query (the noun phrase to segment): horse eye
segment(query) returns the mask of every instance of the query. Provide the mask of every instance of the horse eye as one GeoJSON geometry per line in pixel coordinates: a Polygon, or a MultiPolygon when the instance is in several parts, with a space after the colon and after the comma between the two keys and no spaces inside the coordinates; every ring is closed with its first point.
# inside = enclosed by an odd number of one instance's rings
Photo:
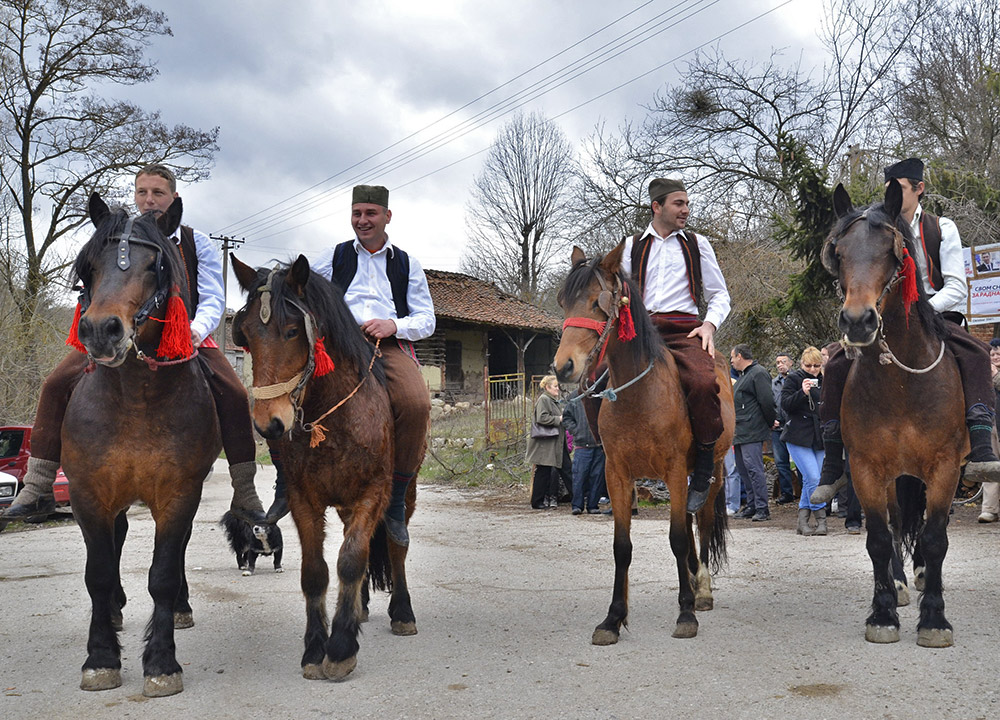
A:
{"type": "Polygon", "coordinates": [[[285,331],[285,339],[289,340],[293,339],[298,336],[299,332],[298,327],[292,326],[285,331]]]}

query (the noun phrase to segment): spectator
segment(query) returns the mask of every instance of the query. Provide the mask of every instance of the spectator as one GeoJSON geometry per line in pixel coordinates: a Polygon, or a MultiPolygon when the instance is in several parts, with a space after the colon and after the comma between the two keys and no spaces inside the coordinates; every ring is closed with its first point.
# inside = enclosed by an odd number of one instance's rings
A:
{"type": "Polygon", "coordinates": [[[731,350],[731,365],[740,375],[734,387],[735,421],[734,448],[737,467],[747,492],[747,503],[742,516],[756,522],[770,520],[766,477],[763,464],[763,442],[769,438],[776,416],[774,399],[769,373],[753,359],[752,351],[747,344],[738,344],[731,350]]]}
{"type": "Polygon", "coordinates": [[[590,429],[578,390],[570,399],[563,413],[562,425],[574,438],[572,494],[572,514],[579,515],[583,513],[585,508],[588,514],[600,514],[599,501],[606,488],[604,479],[605,465],[605,455],[601,443],[596,440],[590,429]]]}
{"type": "Polygon", "coordinates": [[[793,478],[788,450],[784,442],[781,438],[785,426],[786,416],[780,405],[780,397],[783,383],[794,363],[791,354],[783,352],[776,355],[775,364],[778,375],[772,380],[772,389],[774,396],[777,416],[775,420],[771,435],[772,451],[780,488],[780,497],[776,500],[777,504],[786,504],[795,501],[793,478]]]}
{"type": "Polygon", "coordinates": [[[822,355],[817,348],[810,346],[803,351],[800,363],[800,368],[789,373],[780,396],[781,406],[787,417],[786,427],[782,435],[792,459],[802,475],[802,490],[799,505],[797,532],[802,535],[827,535],[826,508],[825,504],[811,504],[809,497],[818,484],[824,453],[818,413],[820,398],[822,355]],[[810,516],[815,519],[815,531],[809,524],[810,516]]]}
{"type": "Polygon", "coordinates": [[[562,413],[559,401],[559,384],[555,376],[547,375],[541,379],[539,384],[542,391],[534,405],[532,429],[527,442],[526,461],[535,465],[531,496],[531,507],[535,509],[557,507],[560,490],[561,469],[564,463],[568,464],[568,451],[566,443],[565,432],[561,427],[562,413]]]}
{"type": "MultiPolygon", "coordinates": [[[[1000,483],[983,483],[983,499],[981,513],[978,518],[979,523],[995,523],[1000,517],[1000,483]]],[[[996,410],[1000,412],[1000,338],[995,338],[990,341],[990,355],[992,380],[996,398],[996,410]]]]}

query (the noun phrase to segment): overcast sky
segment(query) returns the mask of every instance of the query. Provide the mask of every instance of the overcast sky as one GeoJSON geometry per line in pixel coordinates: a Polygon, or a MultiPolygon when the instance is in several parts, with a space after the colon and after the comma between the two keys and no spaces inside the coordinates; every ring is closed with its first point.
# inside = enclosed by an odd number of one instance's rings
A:
{"type": "MultiPolygon", "coordinates": [[[[802,56],[805,67],[819,67],[824,59],[817,38],[821,0],[506,0],[498,4],[472,0],[368,0],[359,3],[336,0],[166,0],[152,5],[167,13],[174,36],[157,39],[147,51],[161,72],[154,82],[125,91],[148,110],[159,109],[168,124],[182,123],[201,129],[220,127],[219,151],[209,180],[178,188],[185,202],[185,222],[205,232],[247,239],[236,255],[255,266],[303,253],[312,258],[329,245],[353,237],[349,222],[350,188],[356,183],[385,184],[390,190],[390,238],[430,268],[457,271],[464,242],[466,205],[473,177],[480,171],[486,149],[508,116],[476,115],[585,58],[601,62],[594,69],[528,101],[522,108],[554,117],[575,147],[601,123],[614,128],[626,119],[642,120],[645,104],[660,87],[681,81],[677,71],[695,49],[728,32],[718,43],[729,58],[765,59],[773,47],[782,49],[790,65],[802,56]],[[663,29],[648,40],[612,58],[603,46],[636,29],[663,29]],[[466,104],[513,80],[505,86],[461,110],[466,104]]],[[[231,281],[228,304],[236,308],[243,302],[231,281]]]]}

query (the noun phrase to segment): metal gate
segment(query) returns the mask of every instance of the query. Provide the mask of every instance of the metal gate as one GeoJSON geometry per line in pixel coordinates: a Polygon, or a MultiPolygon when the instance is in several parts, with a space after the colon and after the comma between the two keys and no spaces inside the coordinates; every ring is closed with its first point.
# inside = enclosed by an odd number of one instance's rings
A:
{"type": "Polygon", "coordinates": [[[521,441],[527,434],[526,422],[528,403],[525,392],[523,372],[499,375],[485,375],[484,401],[485,415],[485,437],[487,446],[510,445],[521,441]]]}

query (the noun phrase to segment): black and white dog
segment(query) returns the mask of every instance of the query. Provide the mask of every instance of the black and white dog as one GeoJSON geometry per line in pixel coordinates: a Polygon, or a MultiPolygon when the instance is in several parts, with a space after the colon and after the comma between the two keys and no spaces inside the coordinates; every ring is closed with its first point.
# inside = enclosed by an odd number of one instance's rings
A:
{"type": "Polygon", "coordinates": [[[246,577],[254,574],[257,557],[261,555],[267,556],[274,555],[274,572],[283,572],[281,564],[283,545],[281,532],[277,524],[259,524],[251,525],[237,518],[231,511],[227,511],[220,521],[232,550],[236,556],[238,566],[246,577]]]}

